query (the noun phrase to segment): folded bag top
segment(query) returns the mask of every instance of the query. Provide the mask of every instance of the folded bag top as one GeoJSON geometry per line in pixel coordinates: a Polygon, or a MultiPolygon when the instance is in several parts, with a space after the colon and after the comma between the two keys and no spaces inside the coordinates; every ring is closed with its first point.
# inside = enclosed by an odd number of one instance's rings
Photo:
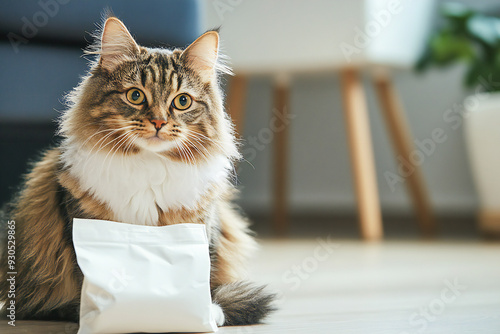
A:
{"type": "Polygon", "coordinates": [[[201,224],[180,224],[165,226],[152,226],[134,225],[101,220],[83,219],[73,219],[73,240],[78,264],[84,276],[81,297],[79,334],[153,332],[212,332],[217,330],[213,315],[210,291],[210,262],[208,242],[205,226],[201,224]]]}

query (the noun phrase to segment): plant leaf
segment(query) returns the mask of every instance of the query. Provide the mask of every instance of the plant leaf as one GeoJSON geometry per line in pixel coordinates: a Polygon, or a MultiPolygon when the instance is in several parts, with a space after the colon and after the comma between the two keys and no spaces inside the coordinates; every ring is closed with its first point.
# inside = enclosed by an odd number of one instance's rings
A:
{"type": "Polygon", "coordinates": [[[448,31],[444,31],[434,36],[434,37],[431,41],[431,48],[433,56],[437,64],[446,64],[453,61],[460,60],[470,60],[474,58],[475,52],[469,40],[465,37],[456,35],[448,31]]]}
{"type": "Polygon", "coordinates": [[[468,20],[467,25],[468,32],[471,36],[492,47],[494,47],[498,45],[500,41],[500,19],[492,17],[487,17],[483,15],[476,15],[468,20]]]}

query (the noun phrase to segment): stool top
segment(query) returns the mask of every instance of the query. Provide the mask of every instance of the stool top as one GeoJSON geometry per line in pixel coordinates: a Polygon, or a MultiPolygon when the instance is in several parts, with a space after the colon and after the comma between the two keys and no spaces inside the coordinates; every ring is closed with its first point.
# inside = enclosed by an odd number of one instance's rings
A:
{"type": "Polygon", "coordinates": [[[317,0],[306,1],[298,0],[254,0],[229,2],[226,7],[217,7],[217,2],[212,6],[207,6],[208,14],[208,23],[213,26],[221,25],[222,51],[230,57],[235,72],[263,73],[321,71],[349,66],[364,66],[370,64],[399,67],[411,67],[418,58],[425,44],[430,27],[434,5],[434,0],[361,0],[339,1],[317,0]]]}

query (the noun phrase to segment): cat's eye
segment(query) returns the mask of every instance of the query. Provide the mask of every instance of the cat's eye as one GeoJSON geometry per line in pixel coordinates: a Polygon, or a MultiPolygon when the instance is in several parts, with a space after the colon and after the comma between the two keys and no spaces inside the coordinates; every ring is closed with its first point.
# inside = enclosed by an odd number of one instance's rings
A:
{"type": "Polygon", "coordinates": [[[172,106],[177,109],[180,110],[185,110],[189,108],[191,106],[192,102],[192,97],[187,94],[184,93],[177,96],[176,96],[172,102],[172,106]]]}
{"type": "Polygon", "coordinates": [[[136,88],[131,88],[133,89],[128,90],[126,94],[127,100],[131,103],[135,105],[140,105],[146,102],[145,94],[140,90],[136,88]]]}

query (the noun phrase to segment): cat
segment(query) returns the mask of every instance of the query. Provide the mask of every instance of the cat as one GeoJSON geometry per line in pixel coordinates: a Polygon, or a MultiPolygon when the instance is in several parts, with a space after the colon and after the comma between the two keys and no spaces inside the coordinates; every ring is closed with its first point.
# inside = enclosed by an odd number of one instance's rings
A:
{"type": "MultiPolygon", "coordinates": [[[[223,110],[223,99],[219,83],[220,74],[230,71],[220,60],[218,31],[208,31],[184,49],[147,48],[138,45],[123,23],[115,17],[108,17],[94,43],[86,52],[94,57],[89,72],[68,96],[68,106],[59,119],[59,130],[62,140],[58,146],[48,150],[27,175],[19,194],[4,211],[2,219],[16,221],[16,319],[57,319],[78,321],[80,292],[83,278],[76,261],[72,240],[72,218],[83,218],[111,220],[130,224],[163,225],[183,223],[197,223],[206,225],[210,246],[211,268],[210,282],[213,301],[219,311],[217,321],[219,325],[243,325],[259,323],[273,310],[274,295],[265,291],[265,287],[242,280],[244,263],[256,244],[248,228],[248,222],[231,202],[235,190],[232,180],[234,176],[233,165],[240,157],[231,121],[223,110]]],[[[8,285],[5,277],[0,277],[0,301],[6,302],[8,285]]],[[[2,259],[2,276],[7,273],[5,253],[2,259]]]]}

